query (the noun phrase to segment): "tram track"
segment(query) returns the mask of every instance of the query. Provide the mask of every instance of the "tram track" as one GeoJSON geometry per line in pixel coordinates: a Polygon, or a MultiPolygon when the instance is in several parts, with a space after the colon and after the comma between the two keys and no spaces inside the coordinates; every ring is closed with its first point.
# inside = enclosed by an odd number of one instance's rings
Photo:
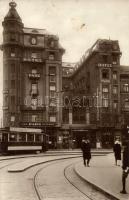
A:
{"type": "MultiPolygon", "coordinates": [[[[93,193],[93,191],[97,193],[99,193],[98,197],[96,199],[95,195],[92,195],[88,193],[90,192],[85,192],[83,188],[83,190],[70,179],[72,178],[69,178],[69,173],[68,171],[72,169],[73,172],[77,179],[80,179],[81,183],[82,181],[85,186],[85,184],[87,185],[84,181],[78,177],[73,168],[74,168],[74,164],[81,161],[78,161],[74,162],[65,166],[63,169],[62,174],[64,177],[66,181],[67,179],[68,185],[68,187],[75,187],[73,188],[79,192],[82,197],[83,195],[83,199],[90,200],[113,200],[113,198],[107,195],[106,196],[92,187],[92,193],[93,193]]],[[[44,200],[45,198],[41,193],[39,189],[38,182],[38,178],[39,174],[48,168],[63,162],[65,162],[65,160],[61,160],[59,161],[51,162],[38,170],[34,176],[33,182],[35,191],[37,195],[38,199],[39,200],[44,200]]],[[[91,188],[91,186],[88,185],[89,188],[90,186],[91,188]]],[[[72,200],[72,198],[70,199],[72,200]]]]}

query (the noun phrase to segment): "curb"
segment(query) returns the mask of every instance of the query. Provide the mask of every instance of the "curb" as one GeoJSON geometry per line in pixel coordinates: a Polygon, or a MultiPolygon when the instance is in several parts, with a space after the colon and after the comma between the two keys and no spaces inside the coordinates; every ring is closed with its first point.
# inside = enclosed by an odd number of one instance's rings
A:
{"type": "Polygon", "coordinates": [[[101,192],[105,195],[106,195],[112,199],[113,200],[122,200],[109,192],[111,191],[109,191],[104,189],[97,185],[93,183],[88,180],[87,180],[78,173],[80,172],[77,172],[75,165],[74,167],[74,171],[79,178],[83,180],[83,181],[87,183],[97,190],[101,192]]]}

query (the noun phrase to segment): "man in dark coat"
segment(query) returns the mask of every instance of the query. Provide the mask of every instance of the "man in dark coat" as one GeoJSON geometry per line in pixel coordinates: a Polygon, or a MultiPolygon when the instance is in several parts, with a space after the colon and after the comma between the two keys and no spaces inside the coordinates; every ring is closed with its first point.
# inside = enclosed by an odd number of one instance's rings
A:
{"type": "Polygon", "coordinates": [[[114,145],[113,148],[115,159],[115,163],[117,166],[117,161],[120,160],[121,160],[121,145],[119,141],[117,140],[116,140],[114,145]]]}
{"type": "Polygon", "coordinates": [[[129,173],[129,142],[126,142],[122,145],[124,146],[123,155],[123,159],[122,166],[123,170],[122,177],[122,182],[123,188],[121,192],[120,193],[124,194],[128,193],[126,191],[126,179],[129,173]]]}
{"type": "Polygon", "coordinates": [[[91,150],[90,143],[88,139],[87,140],[83,139],[82,142],[82,146],[81,147],[83,154],[83,156],[84,166],[88,166],[89,168],[89,164],[91,157],[91,150]]]}

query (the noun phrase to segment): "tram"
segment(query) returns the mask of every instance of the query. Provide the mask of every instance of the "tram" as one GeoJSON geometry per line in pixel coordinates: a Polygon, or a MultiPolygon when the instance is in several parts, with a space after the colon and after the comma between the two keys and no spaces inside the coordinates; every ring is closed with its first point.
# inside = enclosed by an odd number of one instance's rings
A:
{"type": "Polygon", "coordinates": [[[48,145],[49,139],[48,135],[44,134],[42,131],[42,129],[26,128],[10,127],[10,130],[5,129],[1,129],[0,132],[0,153],[5,154],[9,154],[28,153],[38,153],[46,151],[48,145]]]}

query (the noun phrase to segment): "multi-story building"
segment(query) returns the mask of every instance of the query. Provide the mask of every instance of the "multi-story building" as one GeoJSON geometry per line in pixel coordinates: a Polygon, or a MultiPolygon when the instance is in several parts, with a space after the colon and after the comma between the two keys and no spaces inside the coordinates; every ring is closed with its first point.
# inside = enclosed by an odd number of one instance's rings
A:
{"type": "Polygon", "coordinates": [[[69,84],[69,93],[68,91],[64,94],[65,104],[63,111],[63,116],[64,122],[63,129],[69,127],[72,138],[76,138],[77,145],[80,145],[81,139],[85,136],[89,137],[92,142],[92,146],[95,147],[97,141],[101,141],[101,145],[104,147],[108,147],[112,146],[115,138],[117,137],[119,138],[123,136],[124,138],[124,130],[126,134],[128,132],[124,128],[124,126],[127,130],[129,111],[129,102],[129,96],[128,92],[129,86],[129,68],[124,66],[120,66],[120,60],[121,54],[119,45],[118,41],[107,40],[103,40],[99,39],[82,57],[80,61],[76,65],[72,74],[68,77],[69,81],[65,84],[69,84]]]}
{"type": "Polygon", "coordinates": [[[60,98],[57,99],[62,88],[62,57],[64,50],[59,43],[59,38],[55,35],[48,33],[45,29],[27,28],[23,24],[21,19],[17,12],[15,2],[10,2],[9,4],[10,8],[2,23],[3,27],[3,42],[2,46],[3,54],[3,117],[4,127],[16,126],[17,127],[34,127],[41,128],[48,133],[54,141],[55,132],[57,133],[59,127],[61,123],[61,117],[62,115],[60,105],[60,98]]]}
{"type": "Polygon", "coordinates": [[[121,53],[118,41],[102,39],[97,40],[93,46],[84,54],[78,63],[62,63],[62,57],[64,50],[59,43],[59,38],[55,35],[50,34],[44,29],[30,28],[26,28],[17,12],[15,2],[11,2],[9,12],[5,17],[3,23],[3,42],[2,46],[3,54],[3,120],[5,128],[15,127],[36,128],[40,128],[49,135],[49,139],[52,147],[68,147],[74,145],[79,148],[83,136],[89,137],[93,148],[97,144],[103,147],[111,147],[116,137],[123,139],[127,135],[129,127],[129,68],[126,66],[121,66],[120,61],[121,53]]]}

